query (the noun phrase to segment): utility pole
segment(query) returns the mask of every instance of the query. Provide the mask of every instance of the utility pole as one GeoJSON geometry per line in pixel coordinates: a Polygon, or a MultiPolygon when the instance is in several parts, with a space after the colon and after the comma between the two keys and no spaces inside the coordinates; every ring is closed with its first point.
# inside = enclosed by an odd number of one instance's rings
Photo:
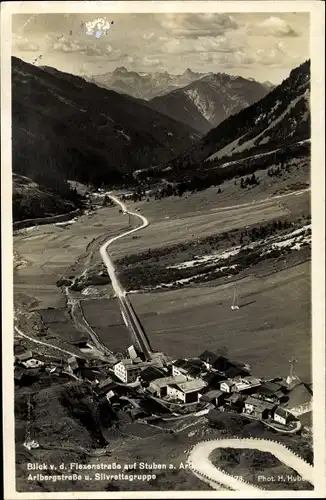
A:
{"type": "Polygon", "coordinates": [[[294,367],[296,362],[297,364],[297,359],[296,359],[292,356],[293,357],[289,360],[290,366],[290,378],[296,377],[295,376],[295,372],[294,367]]]}

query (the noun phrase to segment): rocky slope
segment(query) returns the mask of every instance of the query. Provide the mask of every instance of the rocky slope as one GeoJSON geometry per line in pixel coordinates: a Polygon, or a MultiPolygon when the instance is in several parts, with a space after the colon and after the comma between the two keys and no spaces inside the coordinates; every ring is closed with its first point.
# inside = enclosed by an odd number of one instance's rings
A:
{"type": "Polygon", "coordinates": [[[271,90],[268,86],[260,83],[252,79],[246,79],[238,76],[234,77],[226,74],[217,73],[219,74],[208,74],[184,87],[173,91],[163,96],[156,97],[150,101],[151,107],[186,124],[195,128],[200,132],[207,133],[211,128],[215,127],[229,116],[237,113],[243,109],[264,97],[271,90]]]}
{"type": "Polygon", "coordinates": [[[292,70],[288,78],[259,101],[226,119],[193,146],[165,166],[169,171],[171,176],[177,173],[213,169],[219,166],[228,167],[247,158],[256,157],[257,161],[261,157],[309,142],[310,136],[310,61],[307,61],[298,67],[292,70]]]}

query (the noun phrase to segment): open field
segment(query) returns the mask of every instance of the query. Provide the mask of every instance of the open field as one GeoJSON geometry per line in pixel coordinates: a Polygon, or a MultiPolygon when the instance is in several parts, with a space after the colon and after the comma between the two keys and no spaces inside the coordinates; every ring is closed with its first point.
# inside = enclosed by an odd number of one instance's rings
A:
{"type": "MultiPolygon", "coordinates": [[[[75,276],[83,271],[84,267],[95,263],[92,255],[101,242],[109,237],[120,233],[126,226],[126,222],[116,208],[108,207],[88,215],[80,216],[75,223],[65,226],[47,225],[23,231],[14,236],[14,250],[25,262],[15,270],[14,279],[15,300],[22,294],[32,297],[38,302],[34,308],[58,307],[62,306],[63,298],[60,289],[56,287],[56,282],[65,272],[75,276]]],[[[100,256],[98,252],[95,260],[100,263],[100,256]]]]}
{"type": "Polygon", "coordinates": [[[99,299],[101,300],[93,299],[81,301],[81,306],[86,319],[93,329],[98,335],[101,341],[112,351],[117,351],[122,352],[130,346],[133,342],[131,335],[124,323],[121,315],[117,299],[99,299]]]}
{"type": "MultiPolygon", "coordinates": [[[[174,196],[165,198],[158,200],[151,198],[149,203],[144,200],[140,202],[127,201],[127,205],[131,208],[136,207],[140,208],[140,212],[149,219],[150,223],[163,220],[167,216],[172,219],[207,214],[214,210],[234,205],[264,201],[268,198],[275,196],[280,196],[294,191],[303,189],[310,184],[310,161],[306,158],[301,159],[295,159],[289,162],[292,169],[290,173],[284,172],[282,177],[269,177],[266,170],[258,170],[255,175],[259,180],[259,185],[242,189],[240,187],[240,179],[236,179],[236,185],[233,180],[227,181],[220,186],[221,192],[217,193],[219,187],[211,187],[203,191],[193,193],[185,192],[182,197],[174,196]]],[[[305,205],[309,207],[309,194],[305,200],[308,201],[305,205]]],[[[302,196],[299,196],[300,204],[303,202],[302,196]]]]}
{"type": "Polygon", "coordinates": [[[129,236],[115,243],[112,247],[111,254],[115,260],[127,255],[175,244],[188,242],[211,235],[233,230],[251,225],[286,217],[296,218],[301,216],[310,214],[310,190],[287,192],[276,194],[277,198],[267,198],[269,193],[254,191],[260,187],[245,191],[229,183],[228,189],[229,193],[224,199],[220,198],[223,194],[216,195],[216,188],[210,188],[203,192],[186,195],[182,197],[171,197],[158,200],[143,201],[135,203],[128,201],[126,206],[133,210],[137,209],[149,220],[150,225],[135,237],[129,236]]]}
{"type": "Polygon", "coordinates": [[[310,304],[310,263],[307,262],[294,267],[262,277],[250,276],[237,282],[240,309],[234,312],[230,309],[234,287],[232,283],[214,287],[193,287],[181,290],[129,295],[130,299],[142,322],[152,345],[153,349],[162,350],[172,357],[187,356],[196,356],[206,349],[214,351],[227,346],[229,356],[237,360],[247,362],[252,365],[253,372],[259,376],[287,376],[289,369],[288,360],[294,355],[298,361],[296,370],[299,377],[310,382],[311,363],[310,359],[311,347],[310,304]]]}

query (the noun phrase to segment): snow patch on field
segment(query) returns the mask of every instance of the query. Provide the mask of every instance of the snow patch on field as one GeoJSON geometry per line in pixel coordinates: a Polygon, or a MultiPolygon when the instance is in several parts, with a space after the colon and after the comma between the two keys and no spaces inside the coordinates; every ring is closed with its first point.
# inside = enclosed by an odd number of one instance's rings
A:
{"type": "Polygon", "coordinates": [[[289,247],[294,250],[298,250],[305,244],[311,244],[311,225],[307,225],[288,234],[283,238],[276,242],[272,243],[272,248],[264,253],[269,253],[272,249],[283,248],[289,247]]]}
{"type": "Polygon", "coordinates": [[[59,222],[53,224],[56,226],[61,226],[70,225],[76,222],[77,222],[78,218],[77,219],[76,217],[72,219],[67,221],[59,222]]]}
{"type": "Polygon", "coordinates": [[[196,257],[192,260],[186,261],[180,264],[173,265],[167,267],[169,268],[180,269],[184,269],[198,266],[204,264],[212,263],[221,260],[226,259],[239,253],[241,247],[238,246],[223,252],[211,254],[200,257],[196,257]]]}
{"type": "MultiPolygon", "coordinates": [[[[206,255],[201,257],[196,256],[191,260],[169,266],[166,268],[173,269],[185,269],[207,264],[207,265],[217,263],[221,260],[225,260],[237,254],[242,250],[252,250],[257,247],[262,246],[265,244],[271,244],[271,248],[266,252],[270,252],[272,249],[285,247],[293,245],[293,249],[300,248],[304,242],[311,243],[311,225],[306,225],[280,237],[270,236],[263,240],[256,241],[248,244],[247,245],[237,246],[225,251],[206,255]]],[[[217,269],[221,271],[227,269],[234,269],[237,265],[232,265],[230,266],[223,266],[217,269]]]]}

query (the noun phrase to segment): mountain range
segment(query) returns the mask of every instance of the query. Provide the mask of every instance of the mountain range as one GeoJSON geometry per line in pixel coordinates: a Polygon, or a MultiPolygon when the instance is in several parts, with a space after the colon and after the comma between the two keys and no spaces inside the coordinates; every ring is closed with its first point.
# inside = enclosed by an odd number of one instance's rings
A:
{"type": "MultiPolygon", "coordinates": [[[[281,84],[269,91],[268,85],[227,75],[205,75],[180,89],[153,101],[160,110],[152,109],[153,102],[133,97],[100,87],[82,78],[47,67],[39,68],[12,57],[12,161],[14,176],[14,191],[20,205],[24,204],[19,197],[22,192],[36,193],[37,200],[32,216],[42,216],[42,211],[47,213],[69,211],[76,201],[67,183],[68,179],[99,186],[103,183],[112,186],[129,186],[137,182],[132,174],[139,170],[150,176],[155,170],[155,177],[178,180],[219,168],[234,176],[238,172],[228,165],[247,165],[247,160],[261,163],[262,156],[310,141],[310,60],[294,69],[281,84]],[[205,121],[195,110],[210,100],[209,95],[226,97],[224,103],[234,101],[227,110],[232,114],[203,136],[205,121]],[[175,109],[169,107],[169,112],[179,116],[179,120],[162,113],[162,102],[166,105],[176,99],[175,109]],[[265,95],[261,99],[237,112],[238,108],[257,98],[257,92],[265,95]],[[187,112],[181,110],[186,95],[193,107],[187,112]],[[46,200],[50,193],[60,197],[46,200]],[[191,116],[193,127],[188,124],[191,116]]],[[[221,108],[215,107],[213,112],[204,119],[218,120],[221,108]]],[[[27,214],[31,211],[25,208],[21,211],[27,214]]]]}
{"type": "Polygon", "coordinates": [[[129,95],[136,98],[148,100],[160,95],[165,94],[173,90],[187,85],[205,75],[204,73],[197,73],[188,68],[182,74],[178,75],[169,74],[167,71],[163,72],[145,73],[139,73],[135,71],[128,71],[124,66],[116,68],[113,72],[108,72],[104,74],[88,76],[82,75],[87,80],[120,93],[129,95]]]}
{"type": "Polygon", "coordinates": [[[53,68],[39,68],[13,57],[12,62],[12,117],[13,139],[13,172],[32,178],[35,182],[56,184],[67,179],[77,180],[87,183],[101,184],[103,182],[113,185],[122,182],[123,178],[135,170],[163,163],[177,155],[199,137],[198,133],[192,128],[154,110],[134,99],[111,90],[104,89],[86,81],[82,78],[58,71],[53,68]]]}
{"type": "Polygon", "coordinates": [[[265,96],[271,89],[266,84],[262,84],[252,79],[247,79],[237,76],[231,76],[223,73],[213,74],[211,73],[196,80],[182,88],[177,89],[162,96],[156,97],[148,101],[151,107],[188,125],[196,129],[202,133],[207,133],[211,128],[215,127],[229,116],[237,113],[265,96]]]}
{"type": "Polygon", "coordinates": [[[230,116],[216,127],[211,130],[195,144],[165,166],[169,171],[171,176],[182,171],[186,174],[199,168],[199,164],[206,169],[211,167],[221,166],[249,158],[266,154],[309,141],[310,137],[310,61],[307,61],[291,71],[289,77],[260,100],[236,114],[230,116]]]}

